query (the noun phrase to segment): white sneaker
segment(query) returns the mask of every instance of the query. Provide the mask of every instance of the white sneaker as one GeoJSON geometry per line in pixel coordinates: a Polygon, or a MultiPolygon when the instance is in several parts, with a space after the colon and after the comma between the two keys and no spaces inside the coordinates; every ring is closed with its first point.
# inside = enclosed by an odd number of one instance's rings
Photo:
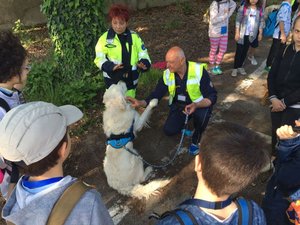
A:
{"type": "Polygon", "coordinates": [[[244,68],[240,67],[242,68],[238,68],[237,71],[242,75],[247,75],[246,70],[245,72],[244,68]]]}
{"type": "Polygon", "coordinates": [[[237,75],[237,69],[233,69],[231,75],[232,77],[236,77],[237,75]]]}
{"type": "Polygon", "coordinates": [[[250,60],[252,65],[257,65],[258,64],[257,61],[254,56],[250,57],[248,56],[249,61],[250,60]]]}

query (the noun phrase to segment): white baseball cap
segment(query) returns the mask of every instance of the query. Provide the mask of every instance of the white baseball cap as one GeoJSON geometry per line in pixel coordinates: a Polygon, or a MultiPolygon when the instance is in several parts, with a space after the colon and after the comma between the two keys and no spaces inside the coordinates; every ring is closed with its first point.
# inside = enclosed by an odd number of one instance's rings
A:
{"type": "Polygon", "coordinates": [[[50,103],[39,101],[41,102],[32,102],[20,105],[10,110],[4,117],[0,123],[0,155],[6,159],[15,162],[22,161],[27,165],[37,162],[49,155],[55,148],[63,138],[67,130],[67,126],[81,119],[83,114],[78,108],[72,105],[66,105],[58,107],[50,103]]]}

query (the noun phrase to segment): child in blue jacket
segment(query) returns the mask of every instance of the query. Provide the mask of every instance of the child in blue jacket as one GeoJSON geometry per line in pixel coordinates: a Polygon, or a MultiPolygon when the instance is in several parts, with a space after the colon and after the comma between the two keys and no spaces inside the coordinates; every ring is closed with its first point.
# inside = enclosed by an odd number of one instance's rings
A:
{"type": "MultiPolygon", "coordinates": [[[[290,200],[289,199],[295,195],[299,191],[300,187],[300,134],[293,131],[292,126],[285,125],[276,130],[277,135],[280,140],[278,148],[278,154],[276,159],[274,162],[275,168],[275,172],[272,177],[267,186],[265,197],[263,201],[263,207],[266,217],[268,225],[290,225],[286,212],[290,204],[290,200]]],[[[300,126],[300,120],[295,121],[296,126],[300,126]]]]}

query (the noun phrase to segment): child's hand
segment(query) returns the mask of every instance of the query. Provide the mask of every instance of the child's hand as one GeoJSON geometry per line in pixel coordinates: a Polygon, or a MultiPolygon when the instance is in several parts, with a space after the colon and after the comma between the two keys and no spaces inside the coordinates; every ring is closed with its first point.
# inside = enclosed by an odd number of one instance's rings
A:
{"type": "Polygon", "coordinates": [[[280,37],[281,41],[281,43],[285,44],[287,40],[287,38],[285,34],[283,32],[280,37]]]}
{"type": "Polygon", "coordinates": [[[292,139],[293,138],[297,136],[297,133],[293,131],[292,126],[284,125],[277,129],[276,133],[280,140],[292,139]]]}
{"type": "Polygon", "coordinates": [[[276,98],[272,98],[271,100],[272,106],[271,112],[280,112],[284,110],[285,110],[286,107],[284,103],[280,100],[276,98]]]}
{"type": "Polygon", "coordinates": [[[238,41],[240,38],[240,36],[238,32],[236,32],[235,35],[235,41],[238,41]]]}

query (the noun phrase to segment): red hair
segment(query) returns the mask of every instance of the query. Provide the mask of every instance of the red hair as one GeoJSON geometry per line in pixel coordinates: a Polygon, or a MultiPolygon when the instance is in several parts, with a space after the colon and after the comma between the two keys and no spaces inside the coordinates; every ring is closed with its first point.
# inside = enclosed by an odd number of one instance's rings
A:
{"type": "Polygon", "coordinates": [[[124,5],[120,4],[115,4],[110,7],[108,15],[110,19],[111,20],[116,17],[124,20],[125,20],[127,23],[130,17],[129,12],[129,11],[128,7],[124,5]]]}

